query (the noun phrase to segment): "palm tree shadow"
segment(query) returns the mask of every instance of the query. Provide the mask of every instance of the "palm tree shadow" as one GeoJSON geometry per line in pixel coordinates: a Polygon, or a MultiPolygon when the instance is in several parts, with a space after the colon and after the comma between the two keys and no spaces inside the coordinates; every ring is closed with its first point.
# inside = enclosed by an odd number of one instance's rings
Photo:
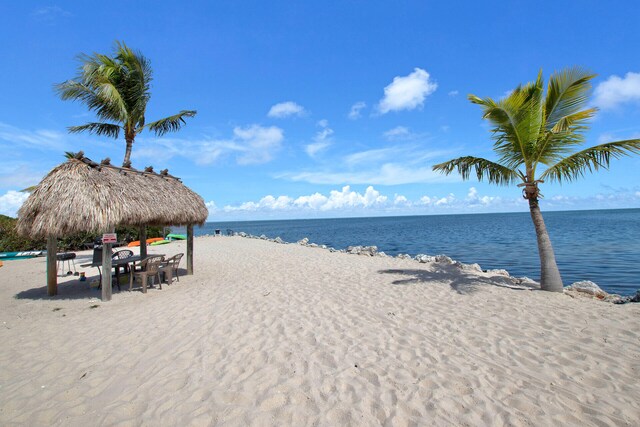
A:
{"type": "Polygon", "coordinates": [[[433,271],[418,269],[396,269],[380,270],[379,274],[390,274],[406,276],[406,278],[395,280],[391,284],[398,285],[425,284],[431,284],[435,282],[441,282],[448,283],[452,290],[462,295],[470,295],[476,292],[480,287],[489,285],[492,286],[503,287],[516,290],[535,289],[524,286],[515,285],[508,277],[497,275],[490,277],[484,277],[464,271],[454,266],[441,266],[437,270],[433,271]]]}

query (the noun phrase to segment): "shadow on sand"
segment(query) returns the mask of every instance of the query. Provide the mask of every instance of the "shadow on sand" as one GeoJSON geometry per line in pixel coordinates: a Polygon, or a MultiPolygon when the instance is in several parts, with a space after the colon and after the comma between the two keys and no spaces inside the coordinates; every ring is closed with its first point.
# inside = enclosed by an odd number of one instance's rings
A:
{"type": "Polygon", "coordinates": [[[406,276],[406,278],[396,280],[391,283],[395,285],[428,284],[434,282],[440,282],[449,283],[449,285],[456,293],[464,295],[469,295],[477,291],[479,287],[488,285],[492,286],[503,287],[515,290],[536,290],[527,286],[514,285],[510,279],[504,276],[497,275],[490,277],[483,277],[460,269],[454,266],[441,266],[437,271],[429,271],[418,269],[396,269],[380,270],[379,274],[393,274],[406,276]]]}
{"type": "MultiPolygon", "coordinates": [[[[101,297],[101,289],[89,285],[95,280],[99,280],[100,276],[97,274],[93,276],[87,276],[85,281],[80,281],[78,276],[58,276],[58,294],[51,297],[47,295],[47,286],[28,289],[17,293],[14,297],[18,299],[45,300],[56,301],[54,300],[92,299],[101,297]]],[[[121,274],[120,291],[114,283],[112,290],[114,294],[128,291],[129,287],[129,278],[128,274],[121,274]]],[[[136,291],[141,292],[142,289],[139,280],[134,285],[132,291],[136,291]]],[[[178,271],[180,279],[187,274],[186,269],[179,268],[178,271]]],[[[157,283],[152,287],[148,287],[148,289],[158,289],[157,283]]],[[[46,277],[42,277],[42,281],[46,281],[46,277]]],[[[174,279],[173,283],[179,283],[174,279]]]]}

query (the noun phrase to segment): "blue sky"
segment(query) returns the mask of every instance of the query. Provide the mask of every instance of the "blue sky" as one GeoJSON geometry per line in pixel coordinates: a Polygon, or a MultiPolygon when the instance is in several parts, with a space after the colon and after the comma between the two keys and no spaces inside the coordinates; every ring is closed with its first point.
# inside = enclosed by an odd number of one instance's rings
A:
{"type": "MultiPolygon", "coordinates": [[[[155,75],[146,121],[156,120],[186,108],[199,111],[182,131],[159,138],[147,132],[138,136],[133,148],[133,167],[168,168],[205,199],[210,209],[210,220],[226,220],[523,211],[528,209],[516,187],[500,187],[431,173],[431,165],[466,154],[494,159],[488,125],[481,120],[481,110],[466,99],[467,94],[500,98],[517,85],[534,79],[541,67],[545,75],[568,66],[582,66],[596,73],[592,103],[601,109],[587,134],[587,145],[640,136],[640,63],[638,59],[640,6],[637,2],[565,1],[525,2],[339,1],[127,2],[4,2],[0,7],[0,39],[2,95],[0,117],[0,213],[14,216],[26,195],[17,191],[36,183],[63,159],[64,152],[82,150],[95,161],[108,156],[118,165],[124,156],[124,141],[86,135],[68,135],[66,127],[95,120],[82,104],[60,101],[52,90],[53,84],[75,77],[78,53],[111,53],[115,40],[121,40],[150,58],[155,75]]],[[[640,207],[640,156],[612,162],[612,168],[567,185],[543,184],[543,210],[640,207]]]]}

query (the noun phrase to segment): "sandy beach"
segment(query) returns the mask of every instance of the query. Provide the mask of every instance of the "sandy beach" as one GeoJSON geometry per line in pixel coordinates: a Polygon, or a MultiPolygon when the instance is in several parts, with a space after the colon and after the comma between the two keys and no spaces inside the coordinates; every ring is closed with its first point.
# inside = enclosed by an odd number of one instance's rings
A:
{"type": "MultiPolygon", "coordinates": [[[[591,299],[574,299],[567,295],[503,287],[504,277],[458,269],[453,266],[407,260],[334,253],[322,249],[236,237],[203,237],[195,239],[194,274],[144,294],[139,289],[115,291],[111,302],[100,302],[100,292],[88,286],[98,270],[85,268],[90,280],[81,283],[75,276],[61,277],[58,297],[46,297],[45,258],[8,262],[0,269],[0,422],[3,426],[173,425],[410,426],[432,425],[483,426],[547,426],[570,425],[632,426],[640,424],[640,304],[615,305],[591,299]]],[[[151,253],[173,254],[186,251],[184,241],[149,249],[151,253]]],[[[91,257],[91,251],[79,252],[79,264],[91,257]]]]}

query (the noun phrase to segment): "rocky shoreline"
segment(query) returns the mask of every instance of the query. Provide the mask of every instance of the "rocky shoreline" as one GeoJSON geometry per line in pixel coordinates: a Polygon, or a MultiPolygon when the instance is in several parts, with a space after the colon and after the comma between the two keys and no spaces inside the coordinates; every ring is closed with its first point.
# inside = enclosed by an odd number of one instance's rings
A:
{"type": "MultiPolygon", "coordinates": [[[[378,250],[377,246],[349,246],[345,249],[339,249],[310,242],[306,237],[294,243],[303,246],[322,249],[334,252],[373,257],[381,257],[411,260],[421,263],[435,263],[445,266],[451,266],[466,271],[487,273],[502,277],[507,281],[506,286],[521,289],[539,289],[539,283],[527,277],[514,277],[505,269],[495,269],[483,270],[478,263],[466,264],[455,260],[444,254],[436,255],[418,254],[414,256],[401,253],[394,257],[378,250]]],[[[573,298],[592,298],[615,304],[635,303],[640,302],[640,288],[635,295],[623,296],[616,294],[610,294],[600,288],[596,283],[589,281],[580,281],[564,287],[564,293],[573,298]]],[[[279,237],[271,238],[263,234],[258,236],[243,232],[233,232],[232,236],[264,240],[280,244],[290,244],[294,242],[288,242],[279,237]]]]}

